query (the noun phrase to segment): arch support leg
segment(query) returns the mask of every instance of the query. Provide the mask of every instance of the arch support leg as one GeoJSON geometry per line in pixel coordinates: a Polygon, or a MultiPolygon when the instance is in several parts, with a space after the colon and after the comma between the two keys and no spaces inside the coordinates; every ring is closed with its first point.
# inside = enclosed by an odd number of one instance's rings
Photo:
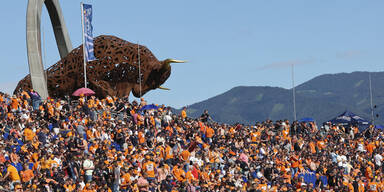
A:
{"type": "Polygon", "coordinates": [[[72,45],[69,36],[68,31],[65,24],[60,5],[58,0],[28,0],[26,32],[27,42],[28,62],[32,85],[33,89],[37,91],[43,99],[47,98],[48,96],[47,82],[42,61],[41,38],[41,19],[42,7],[44,3],[47,8],[55,35],[56,41],[59,51],[61,58],[65,57],[72,49],[72,45]]]}

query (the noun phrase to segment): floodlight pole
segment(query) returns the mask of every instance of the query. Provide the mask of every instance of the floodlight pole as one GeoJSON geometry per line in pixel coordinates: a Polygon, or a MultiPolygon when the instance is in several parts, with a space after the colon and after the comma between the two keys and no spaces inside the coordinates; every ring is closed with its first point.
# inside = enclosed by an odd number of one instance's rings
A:
{"type": "Polygon", "coordinates": [[[293,113],[294,121],[295,121],[297,120],[296,115],[296,108],[295,95],[295,91],[294,76],[294,64],[292,64],[292,86],[293,102],[293,113]]]}
{"type": "Polygon", "coordinates": [[[369,74],[369,85],[370,95],[370,99],[371,115],[371,121],[374,126],[374,118],[373,103],[372,89],[371,74],[372,73],[368,72],[369,74]]]}
{"type": "Polygon", "coordinates": [[[138,48],[137,46],[138,52],[138,60],[139,74],[139,91],[140,97],[142,97],[142,93],[141,82],[141,66],[140,57],[140,53],[139,42],[137,42],[138,48]]]}

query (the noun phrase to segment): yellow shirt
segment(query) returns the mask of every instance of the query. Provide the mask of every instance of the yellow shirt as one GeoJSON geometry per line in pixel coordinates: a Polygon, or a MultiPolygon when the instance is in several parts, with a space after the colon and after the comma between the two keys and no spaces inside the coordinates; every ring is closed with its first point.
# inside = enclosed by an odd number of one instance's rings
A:
{"type": "Polygon", "coordinates": [[[26,128],[24,131],[24,136],[26,141],[32,141],[35,135],[35,134],[30,128],[26,128]]]}
{"type": "Polygon", "coordinates": [[[187,116],[187,115],[185,110],[182,110],[181,115],[184,120],[187,116]]]}
{"type": "Polygon", "coordinates": [[[14,166],[10,165],[7,167],[7,173],[8,171],[11,180],[14,181],[20,181],[20,177],[17,170],[14,166]]]}
{"type": "Polygon", "coordinates": [[[44,169],[50,169],[51,167],[51,162],[52,164],[51,159],[49,159],[45,160],[44,157],[41,161],[41,168],[44,169]]]}

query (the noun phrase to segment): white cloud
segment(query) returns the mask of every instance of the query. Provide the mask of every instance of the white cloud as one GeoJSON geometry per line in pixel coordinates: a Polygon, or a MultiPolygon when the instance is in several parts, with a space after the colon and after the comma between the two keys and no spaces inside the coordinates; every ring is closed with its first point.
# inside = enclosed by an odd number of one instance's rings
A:
{"type": "Polygon", "coordinates": [[[349,59],[361,56],[363,53],[362,51],[358,50],[347,50],[349,51],[340,52],[336,54],[336,58],[343,59],[349,59]]]}
{"type": "Polygon", "coordinates": [[[316,59],[308,59],[304,60],[294,60],[288,61],[276,62],[269,64],[263,66],[259,68],[261,70],[277,68],[280,68],[289,67],[293,65],[298,65],[311,64],[316,62],[316,59]]]}

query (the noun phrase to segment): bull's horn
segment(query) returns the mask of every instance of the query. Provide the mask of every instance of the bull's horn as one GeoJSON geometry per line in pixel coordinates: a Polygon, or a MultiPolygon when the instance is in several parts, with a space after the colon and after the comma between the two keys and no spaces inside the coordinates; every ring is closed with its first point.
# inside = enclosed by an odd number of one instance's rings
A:
{"type": "Polygon", "coordinates": [[[164,90],[171,90],[169,88],[165,88],[165,87],[160,86],[157,88],[164,90]]]}
{"type": "Polygon", "coordinates": [[[173,63],[186,63],[187,61],[180,60],[170,59],[166,59],[164,62],[168,64],[173,63]]]}

